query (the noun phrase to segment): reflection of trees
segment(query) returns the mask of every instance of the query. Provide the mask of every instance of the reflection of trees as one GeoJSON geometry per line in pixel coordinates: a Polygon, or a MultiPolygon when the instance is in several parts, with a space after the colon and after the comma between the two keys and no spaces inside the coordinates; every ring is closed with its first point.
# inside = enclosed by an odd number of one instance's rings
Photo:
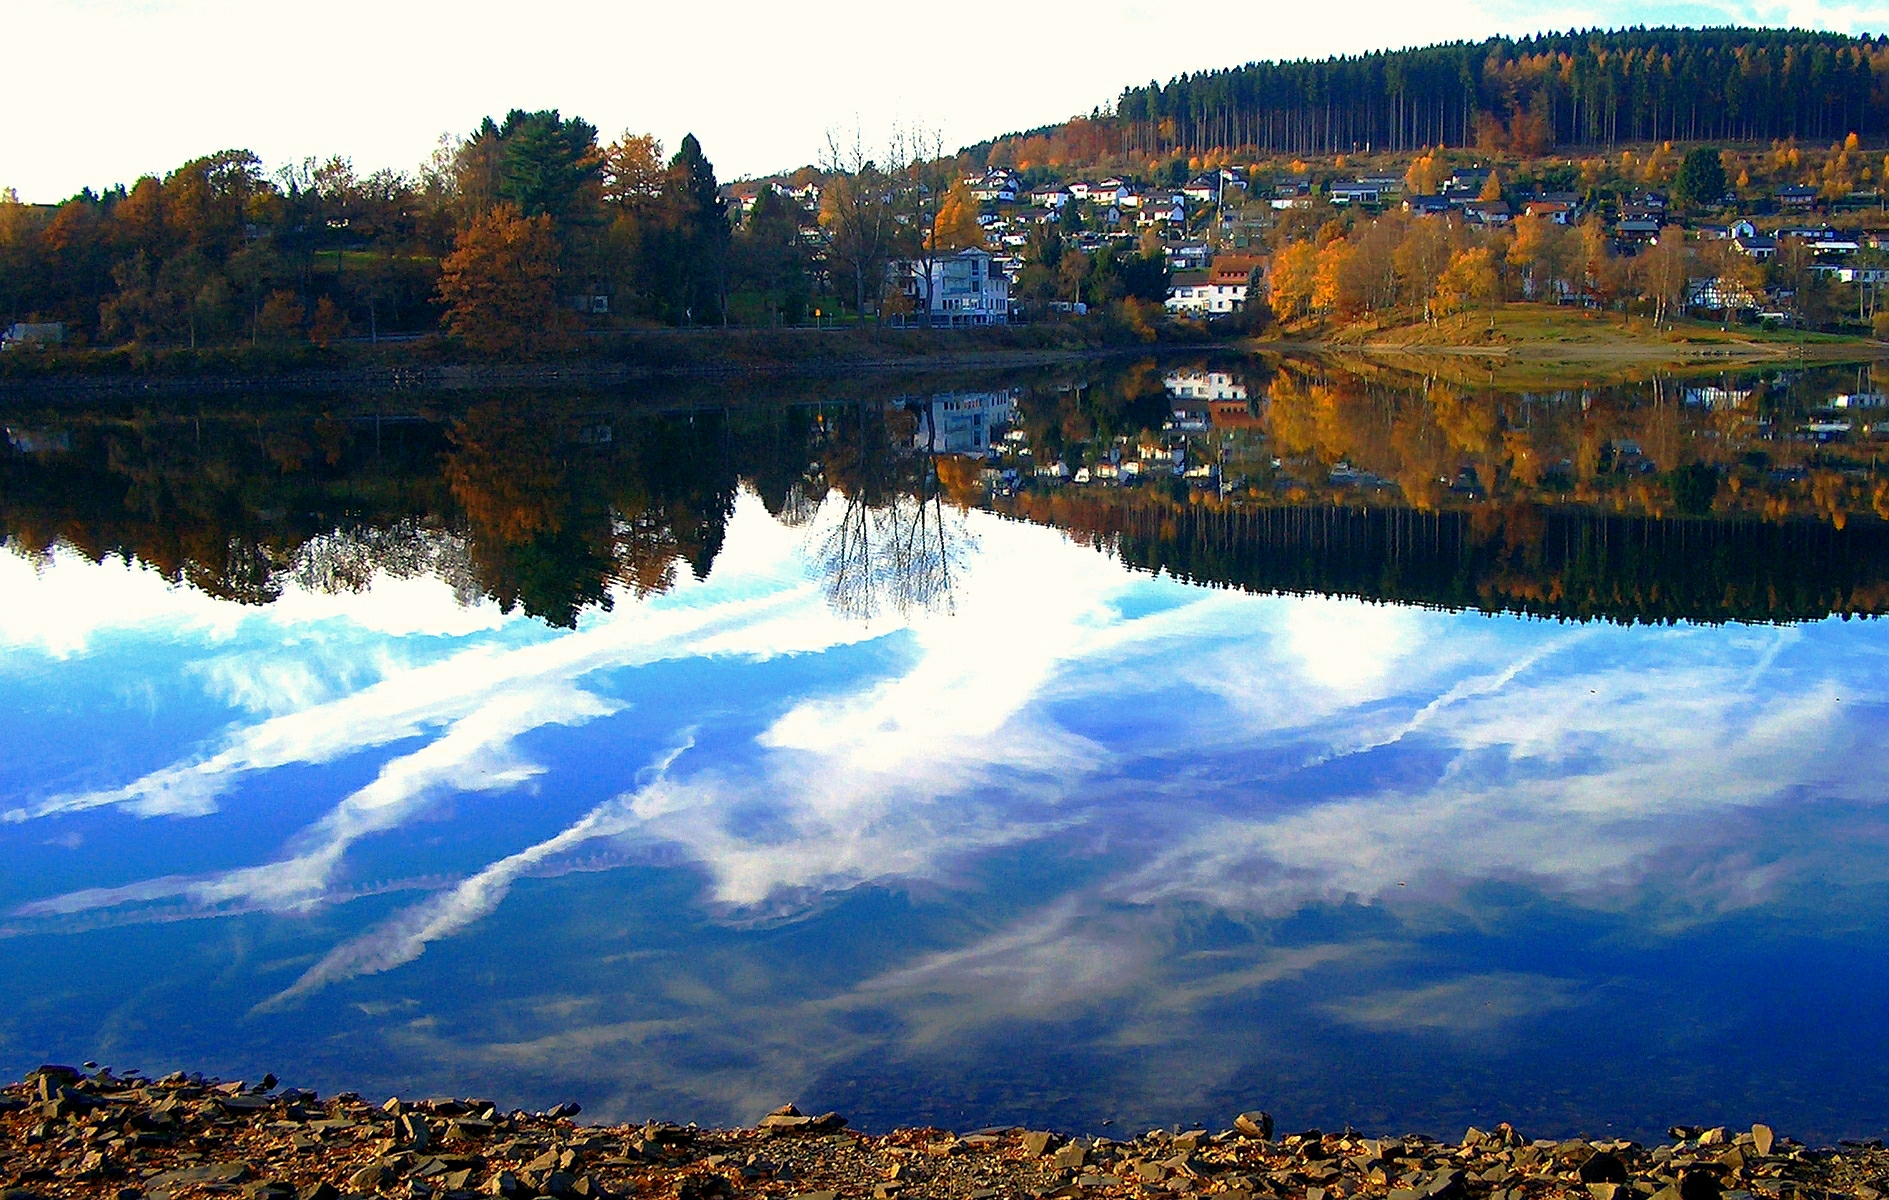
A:
{"type": "Polygon", "coordinates": [[[1679,519],[1610,514],[1535,505],[1488,505],[1465,511],[1306,505],[1236,507],[1174,504],[1154,494],[1020,496],[1009,509],[1013,516],[1057,527],[1135,567],[1201,583],[1265,593],[1337,595],[1438,607],[1629,623],[1747,621],[1780,622],[1822,618],[1833,613],[1889,614],[1889,523],[1853,524],[1843,529],[1815,520],[1679,519]]]}
{"type": "Polygon", "coordinates": [[[836,512],[814,535],[828,599],[838,613],[868,621],[890,610],[899,614],[954,609],[954,588],[975,543],[959,508],[947,504],[933,455],[900,453],[900,444],[910,438],[914,423],[909,413],[866,404],[835,415],[827,426],[826,470],[840,495],[827,501],[836,512]]]}
{"type": "Polygon", "coordinates": [[[299,546],[289,560],[287,576],[297,585],[312,592],[327,594],[357,593],[365,590],[378,575],[407,580],[431,575],[449,584],[461,604],[470,604],[482,591],[466,539],[460,534],[424,525],[410,516],[384,526],[363,525],[312,537],[299,546]]]}

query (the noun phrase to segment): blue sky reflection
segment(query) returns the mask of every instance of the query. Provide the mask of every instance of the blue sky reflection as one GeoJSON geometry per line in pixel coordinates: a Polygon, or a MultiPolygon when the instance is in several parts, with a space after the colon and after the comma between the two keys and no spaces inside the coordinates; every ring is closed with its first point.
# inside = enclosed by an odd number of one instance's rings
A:
{"type": "MultiPolygon", "coordinates": [[[[1883,634],[1872,622],[1782,628],[1585,626],[1204,589],[1135,573],[1050,531],[974,513],[952,610],[850,621],[830,608],[814,563],[819,530],[782,527],[744,495],[710,577],[556,630],[461,599],[437,579],[385,580],[357,596],[291,591],[267,610],[239,609],[122,566],[0,557],[0,706],[12,731],[1,796],[1,1059],[16,1072],[47,1056],[203,1067],[206,1053],[329,1087],[373,1082],[528,1099],[576,1094],[600,1115],[743,1120],[786,1098],[839,1105],[869,1121],[1027,1119],[1056,1124],[1213,1119],[1264,1101],[1290,1121],[1414,1126],[1532,1114],[1542,1130],[1698,1118],[1747,1101],[1762,1071],[1828,1069],[1824,1058],[1709,1055],[1711,1040],[1784,1027],[1876,1040],[1850,990],[1883,974],[1869,940],[1882,929],[1883,634]],[[137,954],[138,988],[77,966],[137,954]],[[1650,1061],[1660,1081],[1619,1097],[1650,1061]],[[164,1018],[194,1004],[205,1023],[164,1018]]],[[[1852,1062],[1850,1115],[1792,1100],[1798,1123],[1889,1123],[1889,1094],[1852,1062]]]]}

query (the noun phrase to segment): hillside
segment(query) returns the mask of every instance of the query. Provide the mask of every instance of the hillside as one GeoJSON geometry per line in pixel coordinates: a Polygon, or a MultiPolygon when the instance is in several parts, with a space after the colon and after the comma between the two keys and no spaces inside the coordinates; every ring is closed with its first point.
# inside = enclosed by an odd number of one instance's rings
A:
{"type": "Polygon", "coordinates": [[[1598,30],[1452,43],[1320,60],[1258,62],[1126,88],[1110,107],[1056,126],[1007,135],[965,149],[970,160],[1005,166],[1074,166],[1123,159],[1205,155],[1218,150],[1264,156],[1403,151],[1438,145],[1533,155],[1561,147],[1673,140],[1765,141],[1798,138],[1821,143],[1854,133],[1879,142],[1889,128],[1889,38],[1812,31],[1735,28],[1598,30]]]}

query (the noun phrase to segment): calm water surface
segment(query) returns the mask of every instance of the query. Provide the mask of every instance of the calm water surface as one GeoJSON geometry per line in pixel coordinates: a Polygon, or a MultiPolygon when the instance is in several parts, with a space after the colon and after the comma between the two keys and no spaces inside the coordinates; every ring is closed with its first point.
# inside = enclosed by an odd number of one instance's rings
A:
{"type": "MultiPolygon", "coordinates": [[[[1590,624],[1202,586],[1133,568],[1048,526],[897,497],[866,507],[833,492],[785,511],[739,482],[705,574],[681,562],[667,590],[614,583],[565,628],[471,590],[419,532],[410,565],[336,587],[318,570],[284,576],[269,604],[176,581],[134,556],[0,553],[0,1069],[13,1076],[45,1059],[282,1078],[324,1090],[480,1095],[531,1108],[576,1098],[592,1117],[744,1122],[789,1099],[866,1125],[1025,1123],[1099,1132],[1273,1110],[1284,1125],[1432,1131],[1511,1118],[1530,1136],[1613,1131],[1650,1138],[1672,1121],[1771,1123],[1807,1139],[1881,1135],[1888,1124],[1889,822],[1884,820],[1889,634],[1878,620],[1666,625],[1590,624]]],[[[340,535],[308,552],[347,558],[340,535]]]]}

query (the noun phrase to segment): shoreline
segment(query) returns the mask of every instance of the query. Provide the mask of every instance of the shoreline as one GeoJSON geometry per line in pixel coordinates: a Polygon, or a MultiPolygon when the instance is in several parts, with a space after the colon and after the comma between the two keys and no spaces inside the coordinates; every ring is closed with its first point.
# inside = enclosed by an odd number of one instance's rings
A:
{"type": "Polygon", "coordinates": [[[1746,1130],[1674,1126],[1666,1144],[1649,1148],[1623,1139],[1529,1139],[1505,1123],[1450,1144],[1419,1135],[1367,1136],[1356,1131],[1288,1133],[1262,1111],[1242,1112],[1223,1129],[1155,1130],[1093,1139],[1009,1126],[957,1133],[925,1127],[858,1134],[837,1114],[810,1115],[786,1104],[744,1129],[706,1129],[657,1120],[636,1124],[582,1126],[574,1102],[541,1113],[509,1112],[480,1099],[370,1101],[350,1092],[327,1098],[265,1078],[255,1086],[178,1072],[155,1080],[88,1069],[46,1065],[0,1090],[0,1200],[52,1200],[65,1197],[171,1200],[238,1194],[246,1200],[337,1200],[345,1196],[470,1200],[474,1197],[659,1197],[669,1200],[1130,1200],[1184,1197],[1425,1200],[1642,1200],[1707,1200],[1831,1193],[1875,1199],[1889,1187],[1889,1155],[1878,1141],[1812,1149],[1761,1124],[1746,1130]]]}

